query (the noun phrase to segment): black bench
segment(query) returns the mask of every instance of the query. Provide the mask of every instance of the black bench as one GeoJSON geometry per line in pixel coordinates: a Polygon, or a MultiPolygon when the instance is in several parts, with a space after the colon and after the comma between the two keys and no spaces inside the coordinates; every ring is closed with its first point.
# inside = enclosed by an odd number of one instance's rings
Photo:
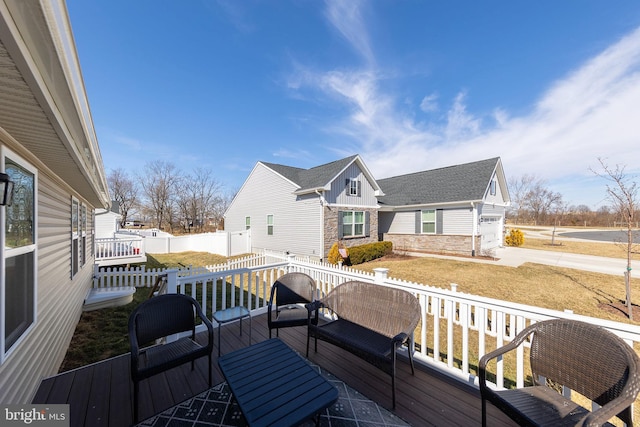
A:
{"type": "Polygon", "coordinates": [[[385,286],[355,281],[351,281],[339,285],[321,300],[307,304],[308,313],[307,358],[309,351],[309,340],[313,336],[316,353],[318,339],[331,343],[352,353],[382,370],[391,376],[392,384],[392,402],[395,409],[395,390],[396,350],[406,343],[409,348],[409,359],[412,371],[414,373],[412,353],[413,333],[421,318],[421,307],[416,297],[406,291],[385,286]],[[330,311],[338,319],[318,324],[319,311],[323,309],[330,311]]]}

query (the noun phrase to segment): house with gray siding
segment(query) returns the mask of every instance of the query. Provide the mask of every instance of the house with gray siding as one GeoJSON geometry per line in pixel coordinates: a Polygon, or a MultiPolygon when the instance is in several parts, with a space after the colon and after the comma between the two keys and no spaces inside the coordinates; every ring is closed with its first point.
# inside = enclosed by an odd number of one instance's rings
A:
{"type": "Polygon", "coordinates": [[[509,203],[508,192],[501,161],[497,158],[399,176],[376,181],[359,155],[354,155],[343,159],[308,169],[263,162],[258,162],[225,213],[225,229],[232,232],[244,230],[251,234],[252,248],[277,250],[324,259],[332,245],[337,242],[349,247],[382,240],[393,241],[395,251],[449,253],[475,255],[488,254],[502,244],[505,210],[509,203]]]}
{"type": "Polygon", "coordinates": [[[0,207],[0,248],[2,255],[0,282],[0,402],[7,404],[26,404],[30,402],[41,380],[58,372],[81,314],[84,300],[92,284],[94,258],[93,245],[95,208],[108,209],[110,201],[106,178],[87,100],[66,8],[63,0],[0,0],[0,171],[7,174],[14,184],[12,204],[0,207]]]}
{"type": "Polygon", "coordinates": [[[332,245],[339,240],[348,242],[350,246],[378,241],[378,197],[382,195],[380,188],[360,157],[355,155],[344,159],[308,169],[263,162],[257,163],[225,213],[225,231],[250,231],[252,248],[278,250],[323,259],[332,245]]]}
{"type": "Polygon", "coordinates": [[[385,195],[379,198],[380,239],[393,242],[394,250],[400,252],[428,252],[473,255],[492,255],[494,250],[502,245],[506,208],[510,202],[505,176],[500,157],[377,180],[385,195]]]}

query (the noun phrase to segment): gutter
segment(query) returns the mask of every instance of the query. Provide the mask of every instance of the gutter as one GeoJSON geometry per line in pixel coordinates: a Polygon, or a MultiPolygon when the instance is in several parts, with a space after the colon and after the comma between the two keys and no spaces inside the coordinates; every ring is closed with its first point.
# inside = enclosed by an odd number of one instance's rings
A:
{"type": "Polygon", "coordinates": [[[475,253],[476,249],[475,244],[475,240],[477,232],[477,217],[475,209],[475,202],[470,202],[472,210],[472,242],[471,253],[472,257],[475,257],[475,253]]]}
{"type": "Polygon", "coordinates": [[[313,190],[319,197],[322,208],[320,213],[320,217],[319,238],[320,245],[319,252],[319,258],[324,262],[324,243],[325,245],[324,239],[325,217],[323,208],[328,205],[328,204],[322,193],[317,189],[313,190]]]}

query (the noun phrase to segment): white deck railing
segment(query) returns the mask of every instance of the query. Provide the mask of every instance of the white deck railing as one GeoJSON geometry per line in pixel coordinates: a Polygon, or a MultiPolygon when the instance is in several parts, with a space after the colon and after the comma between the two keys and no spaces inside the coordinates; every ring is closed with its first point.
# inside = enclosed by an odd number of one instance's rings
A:
{"type": "Polygon", "coordinates": [[[97,264],[101,261],[111,260],[143,258],[145,254],[144,240],[140,237],[136,236],[135,237],[111,238],[95,238],[95,260],[97,264]]]}
{"type": "MultiPolygon", "coordinates": [[[[477,364],[481,355],[508,342],[521,330],[533,322],[554,318],[565,318],[585,321],[606,328],[622,338],[632,346],[640,342],[640,327],[634,325],[584,316],[457,292],[455,283],[449,290],[387,277],[387,269],[376,269],[374,273],[368,273],[349,268],[299,260],[290,255],[285,261],[273,256],[260,255],[230,264],[207,267],[207,271],[201,274],[185,274],[179,270],[166,270],[168,284],[167,292],[187,293],[198,300],[206,313],[242,304],[257,314],[265,312],[271,284],[281,275],[287,272],[305,272],[317,281],[319,296],[327,293],[339,284],[349,280],[357,280],[404,289],[414,294],[419,300],[422,307],[422,321],[417,330],[415,353],[417,361],[430,365],[465,382],[477,385],[477,364]]],[[[516,352],[515,360],[500,360],[495,368],[496,386],[501,387],[512,385],[521,387],[525,384],[526,351],[520,349],[516,352]],[[509,377],[505,376],[505,371],[510,372],[509,377]]],[[[152,286],[146,282],[137,286],[152,286]]]]}

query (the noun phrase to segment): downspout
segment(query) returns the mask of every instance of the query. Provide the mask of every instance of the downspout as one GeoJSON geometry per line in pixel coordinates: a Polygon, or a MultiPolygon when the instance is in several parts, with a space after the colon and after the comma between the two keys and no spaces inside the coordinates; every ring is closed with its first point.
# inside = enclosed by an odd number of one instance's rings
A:
{"type": "Polygon", "coordinates": [[[313,190],[319,197],[320,202],[321,206],[320,219],[320,231],[319,229],[320,237],[320,247],[319,256],[321,261],[324,261],[324,237],[325,221],[324,208],[327,204],[326,200],[321,192],[317,189],[313,190]]]}
{"type": "Polygon", "coordinates": [[[477,231],[477,217],[474,202],[471,202],[472,216],[472,249],[471,253],[472,257],[475,257],[475,250],[476,250],[475,246],[477,231]]]}

